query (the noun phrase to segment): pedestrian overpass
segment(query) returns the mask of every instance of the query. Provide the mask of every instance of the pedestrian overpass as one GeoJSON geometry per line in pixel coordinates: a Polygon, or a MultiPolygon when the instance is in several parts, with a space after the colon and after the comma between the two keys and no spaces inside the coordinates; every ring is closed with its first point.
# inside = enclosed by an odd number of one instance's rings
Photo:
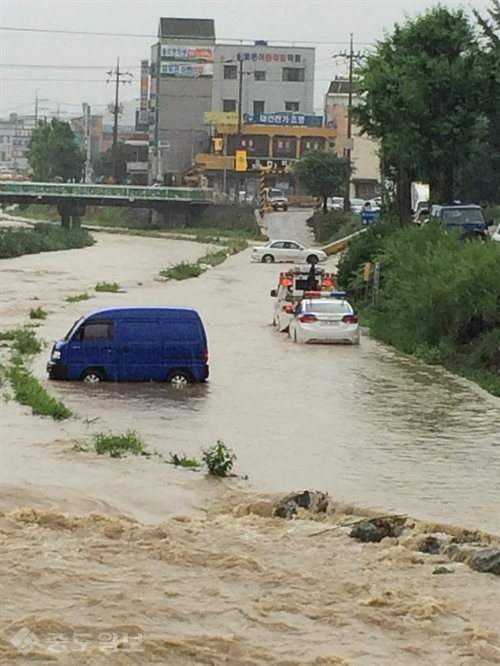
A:
{"type": "Polygon", "coordinates": [[[87,184],[58,183],[10,182],[0,182],[0,203],[3,207],[13,204],[29,205],[36,204],[57,206],[64,227],[69,227],[72,220],[73,226],[79,226],[87,206],[113,206],[135,208],[146,208],[165,215],[181,211],[190,216],[194,209],[202,208],[213,203],[211,191],[200,188],[153,187],[87,184]]]}

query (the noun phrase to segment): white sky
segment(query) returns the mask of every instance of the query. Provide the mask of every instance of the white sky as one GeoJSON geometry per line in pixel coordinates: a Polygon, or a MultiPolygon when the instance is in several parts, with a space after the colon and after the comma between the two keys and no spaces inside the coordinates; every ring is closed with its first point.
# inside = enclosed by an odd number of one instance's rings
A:
{"type": "MultiPolygon", "coordinates": [[[[412,16],[435,4],[425,0],[135,0],[0,0],[0,27],[116,33],[124,33],[143,37],[79,35],[0,31],[0,117],[6,117],[10,113],[33,114],[36,90],[39,89],[40,115],[52,115],[59,106],[61,118],[80,114],[82,102],[90,102],[94,113],[102,113],[113,98],[113,86],[106,83],[108,70],[115,66],[117,57],[134,75],[132,86],[122,86],[122,100],[133,100],[139,97],[139,60],[149,58],[151,45],[155,40],[160,16],[182,18],[214,18],[218,39],[251,40],[260,39],[279,40],[302,45],[316,46],[315,108],[318,113],[322,112],[324,95],[331,79],[345,72],[345,63],[340,60],[335,61],[332,56],[346,48],[350,33],[354,33],[356,50],[365,50],[406,16],[412,16]]],[[[490,3],[483,0],[443,0],[440,4],[454,8],[463,7],[468,12],[472,6],[485,14],[490,3]]]]}

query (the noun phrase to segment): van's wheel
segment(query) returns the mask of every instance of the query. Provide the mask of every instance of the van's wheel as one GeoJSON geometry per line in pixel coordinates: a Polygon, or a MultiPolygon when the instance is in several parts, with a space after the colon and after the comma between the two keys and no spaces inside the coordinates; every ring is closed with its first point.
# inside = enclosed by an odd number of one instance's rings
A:
{"type": "Polygon", "coordinates": [[[82,373],[81,378],[82,381],[89,384],[96,384],[104,381],[104,376],[102,372],[98,370],[92,369],[87,369],[82,373]]]}
{"type": "Polygon", "coordinates": [[[309,255],[306,260],[308,264],[314,264],[318,263],[318,257],[315,255],[309,255]]]}
{"type": "Polygon", "coordinates": [[[271,264],[269,263],[274,263],[274,258],[272,255],[268,254],[265,254],[262,259],[262,263],[266,263],[271,264]]]}
{"type": "Polygon", "coordinates": [[[166,381],[173,387],[178,388],[182,388],[186,387],[189,383],[193,382],[193,378],[191,374],[187,371],[183,370],[173,370],[169,372],[166,381]]]}

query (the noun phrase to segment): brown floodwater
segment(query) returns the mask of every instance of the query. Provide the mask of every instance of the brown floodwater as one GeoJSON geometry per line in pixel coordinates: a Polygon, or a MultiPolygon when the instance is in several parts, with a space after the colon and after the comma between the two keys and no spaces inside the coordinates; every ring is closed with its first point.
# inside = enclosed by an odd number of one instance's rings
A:
{"type": "MultiPolygon", "coordinates": [[[[55,439],[89,438],[95,431],[137,429],[152,449],[164,454],[175,452],[198,456],[201,449],[220,439],[237,452],[237,473],[250,476],[247,487],[262,491],[278,491],[311,487],[329,491],[338,500],[499,532],[500,436],[500,401],[468,382],[407,357],[364,335],[360,347],[298,346],[272,329],[272,300],[268,293],[276,285],[279,266],[251,264],[248,250],[198,278],[174,283],[157,282],[158,270],[179,260],[192,260],[206,251],[201,244],[99,234],[95,248],[25,257],[2,261],[2,326],[23,322],[34,303],[51,311],[38,330],[49,345],[63,336],[79,315],[101,306],[183,304],[199,309],[209,336],[211,375],[209,383],[179,392],[158,384],[104,384],[95,388],[78,383],[51,383],[49,388],[62,398],[83,420],[57,424],[34,418],[17,418],[27,411],[12,403],[3,404],[4,479],[14,487],[39,482],[47,490],[64,482],[66,472],[75,476],[79,495],[97,501],[107,488],[95,485],[97,473],[108,474],[107,463],[83,464],[76,454],[50,448],[55,439]],[[91,291],[98,280],[118,281],[126,294],[96,294],[92,301],[66,304],[66,295],[91,291]],[[45,442],[47,456],[32,445],[40,438],[45,442]],[[26,466],[17,464],[20,451],[26,454],[26,466]]],[[[128,496],[102,499],[146,520],[156,520],[162,511],[148,490],[137,508],[128,496]]],[[[35,361],[34,372],[43,379],[49,347],[35,361]]],[[[156,475],[141,462],[141,473],[156,475]]]]}

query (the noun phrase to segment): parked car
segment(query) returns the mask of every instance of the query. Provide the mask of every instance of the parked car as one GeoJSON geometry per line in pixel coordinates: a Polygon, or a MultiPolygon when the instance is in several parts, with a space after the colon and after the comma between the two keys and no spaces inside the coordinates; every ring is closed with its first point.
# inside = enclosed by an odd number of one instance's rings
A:
{"type": "Polygon", "coordinates": [[[63,340],[55,343],[47,367],[50,379],[71,380],[81,380],[92,384],[104,381],[165,381],[177,387],[206,380],[209,375],[207,337],[200,315],[192,308],[170,307],[125,307],[94,311],[76,322],[63,340]]]}
{"type": "Polygon", "coordinates": [[[295,241],[283,240],[269,241],[266,245],[254,247],[252,253],[251,258],[252,262],[272,263],[276,262],[307,263],[311,264],[326,261],[327,255],[321,250],[307,248],[295,241]]]}
{"type": "Polygon", "coordinates": [[[484,211],[480,206],[471,204],[467,205],[457,204],[452,205],[432,205],[430,209],[429,220],[441,220],[449,230],[460,230],[463,238],[474,238],[476,237],[487,238],[488,234],[488,225],[484,211]]]}
{"type": "Polygon", "coordinates": [[[366,202],[362,199],[351,199],[350,201],[351,207],[351,211],[352,213],[357,215],[362,213],[363,208],[366,202]]]}
{"type": "Polygon", "coordinates": [[[305,299],[301,302],[289,326],[289,336],[296,343],[339,343],[360,344],[360,335],[358,319],[351,305],[346,301],[344,292],[333,292],[330,296],[325,298],[320,292],[312,293],[307,292],[305,299]]]}
{"type": "Polygon", "coordinates": [[[267,201],[274,211],[287,211],[289,203],[287,198],[280,189],[274,188],[267,188],[265,192],[267,201]]]}
{"type": "Polygon", "coordinates": [[[344,209],[344,199],[341,197],[332,197],[327,200],[327,207],[329,211],[343,211],[344,209]]]}

